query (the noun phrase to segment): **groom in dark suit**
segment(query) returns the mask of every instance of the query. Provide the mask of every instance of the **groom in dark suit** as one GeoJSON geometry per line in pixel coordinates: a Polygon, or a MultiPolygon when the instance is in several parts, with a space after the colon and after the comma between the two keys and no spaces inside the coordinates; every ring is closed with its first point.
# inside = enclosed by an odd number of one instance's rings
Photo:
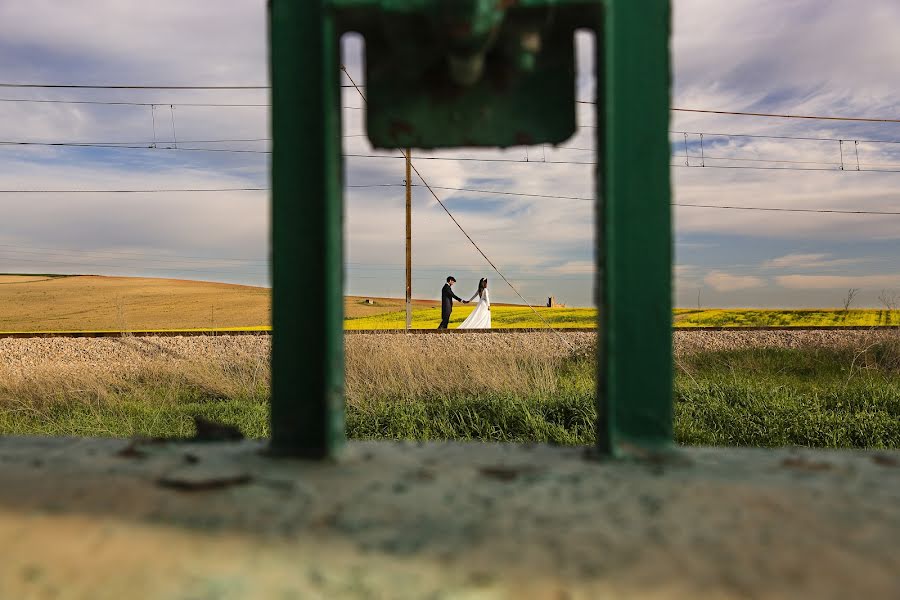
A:
{"type": "Polygon", "coordinates": [[[442,313],[441,311],[442,320],[438,328],[439,329],[447,329],[453,308],[453,300],[465,303],[468,303],[452,293],[452,286],[457,282],[453,276],[448,276],[445,284],[442,289],[442,313]]]}

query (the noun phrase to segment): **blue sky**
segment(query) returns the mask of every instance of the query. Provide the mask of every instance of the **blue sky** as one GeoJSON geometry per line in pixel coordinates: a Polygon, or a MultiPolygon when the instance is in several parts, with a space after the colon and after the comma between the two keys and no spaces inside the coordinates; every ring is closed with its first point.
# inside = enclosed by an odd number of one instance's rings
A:
{"type": "MultiPolygon", "coordinates": [[[[674,107],[775,113],[900,117],[900,39],[895,34],[900,8],[894,0],[733,0],[674,0],[674,107]]],[[[206,144],[203,140],[252,140],[268,137],[266,107],[190,107],[185,103],[267,103],[266,91],[142,91],[0,89],[1,98],[157,102],[152,118],[150,107],[0,102],[0,141],[153,142],[155,124],[158,147],[172,141],[172,115],[181,150],[20,147],[0,146],[0,189],[141,189],[266,187],[268,163],[266,140],[206,144]],[[187,148],[249,149],[247,153],[196,152],[187,148]]],[[[217,193],[115,194],[1,194],[0,272],[75,272],[182,277],[268,285],[268,208],[264,190],[217,193]]],[[[9,82],[202,85],[267,84],[264,0],[137,3],[121,0],[62,3],[49,0],[4,0],[0,5],[0,79],[9,82]]],[[[860,288],[859,305],[877,306],[881,290],[900,290],[900,216],[764,212],[676,207],[675,302],[681,305],[717,306],[837,306],[849,287],[860,288]]],[[[714,135],[731,134],[844,139],[846,172],[673,167],[673,194],[677,203],[812,209],[900,211],[900,173],[855,173],[857,150],[862,168],[900,164],[900,144],[852,143],[856,140],[900,140],[900,125],[673,113],[672,131],[702,132],[706,166],[837,168],[841,161],[839,143],[714,135]]],[[[465,227],[529,300],[537,302],[552,294],[574,306],[591,304],[594,208],[590,202],[488,195],[438,190],[465,227]]],[[[543,164],[547,161],[590,161],[594,130],[586,126],[560,148],[514,148],[502,152],[464,149],[413,156],[529,158],[528,164],[421,160],[418,167],[432,185],[582,197],[593,195],[590,165],[543,164]]],[[[403,187],[348,188],[346,200],[347,291],[363,295],[403,295],[403,187]]],[[[446,274],[453,273],[465,290],[492,272],[423,188],[414,189],[414,296],[435,297],[446,274]]],[[[403,161],[391,158],[347,158],[347,184],[400,184],[404,176],[403,161]]],[[[578,38],[579,98],[593,98],[589,37],[578,38]]],[[[347,39],[344,60],[351,72],[362,81],[359,39],[347,39]]],[[[345,109],[345,134],[363,134],[362,110],[345,109]]],[[[346,153],[372,154],[365,137],[347,137],[346,153]]],[[[673,133],[673,165],[684,165],[685,136],[673,133]]],[[[686,143],[692,167],[699,165],[700,135],[690,134],[686,143]]],[[[592,106],[579,105],[579,124],[593,125],[592,106]]],[[[497,280],[492,287],[497,301],[516,298],[497,280]]],[[[345,90],[344,106],[362,105],[354,90],[345,90]]]]}

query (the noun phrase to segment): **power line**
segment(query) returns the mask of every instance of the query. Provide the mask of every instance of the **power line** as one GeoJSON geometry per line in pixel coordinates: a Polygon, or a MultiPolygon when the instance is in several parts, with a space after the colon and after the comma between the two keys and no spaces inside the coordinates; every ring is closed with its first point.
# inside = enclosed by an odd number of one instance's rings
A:
{"type": "MultiPolygon", "coordinates": [[[[271,151],[227,148],[192,148],[171,146],[162,146],[158,144],[174,144],[174,141],[166,140],[137,145],[126,145],[119,143],[104,144],[100,143],[56,142],[12,142],[0,141],[0,146],[23,146],[52,147],[93,148],[128,150],[151,150],[180,151],[218,153],[259,154],[271,154],[271,151]]],[[[193,143],[182,141],[180,144],[193,143]]]]}
{"type": "MultiPolygon", "coordinates": [[[[19,83],[2,82],[0,88],[30,88],[55,89],[152,90],[269,90],[272,86],[248,85],[214,85],[198,86],[176,85],[118,85],[53,84],[19,83]]],[[[795,119],[861,122],[894,123],[900,123],[900,119],[810,115],[785,114],[684,108],[670,108],[675,112],[683,112],[724,115],[795,119]]],[[[354,88],[361,94],[360,86],[354,83],[349,85],[342,83],[341,88],[354,88]]],[[[597,105],[596,101],[581,100],[576,102],[580,104],[597,105]]],[[[148,105],[152,103],[140,103],[140,105],[148,105]]]]}
{"type": "MultiPolygon", "coordinates": [[[[112,85],[56,84],[19,83],[1,82],[0,88],[31,88],[54,89],[125,89],[132,90],[136,89],[143,90],[149,89],[156,90],[238,90],[251,89],[256,90],[271,89],[271,86],[247,85],[218,85],[196,86],[174,85],[128,85],[116,84],[112,85]]],[[[366,85],[358,85],[341,84],[340,87],[350,89],[364,87],[366,85]]]]}
{"type": "MultiPolygon", "coordinates": [[[[53,142],[32,141],[24,140],[0,140],[0,145],[81,145],[116,146],[116,145],[145,147],[147,145],[155,143],[168,143],[168,140],[156,141],[157,142],[147,141],[75,141],[53,142]]],[[[180,140],[179,143],[191,143],[196,144],[261,142],[269,142],[272,138],[234,138],[232,139],[192,140],[180,140]]]]}
{"type": "MultiPolygon", "coordinates": [[[[96,89],[111,90],[115,89],[130,90],[269,90],[272,86],[248,85],[211,85],[199,86],[177,85],[138,85],[104,84],[89,85],[83,84],[47,84],[2,82],[0,88],[80,89],[96,89]]],[[[792,119],[890,123],[900,123],[900,119],[879,118],[788,114],[685,108],[670,108],[675,112],[682,112],[725,115],[792,119]]],[[[351,80],[351,85],[341,84],[341,88],[354,88],[365,99],[359,86],[351,80]]],[[[597,105],[597,101],[578,100],[579,104],[597,105]]],[[[5,101],[28,101],[24,100],[10,99],[5,101]]],[[[153,103],[135,103],[139,105],[149,105],[153,103]]],[[[196,105],[206,105],[201,102],[196,105]]],[[[255,106],[267,106],[265,105],[251,105],[255,106]]]]}
{"type": "MultiPolygon", "coordinates": [[[[269,150],[259,150],[224,148],[198,148],[176,147],[174,141],[108,142],[85,141],[47,142],[34,141],[0,140],[0,146],[86,147],[91,148],[149,150],[184,150],[189,151],[264,154],[271,154],[269,150]],[[160,143],[173,145],[160,147],[160,143]]],[[[669,131],[673,134],[715,137],[739,137],[789,140],[878,144],[900,144],[899,140],[862,140],[830,138],[723,133],[669,131]]],[[[427,157],[419,157],[426,160],[445,160],[526,163],[569,164],[595,164],[591,161],[568,161],[548,160],[533,161],[518,159],[463,157],[427,157]]],[[[689,158],[706,158],[720,161],[759,162],[830,165],[839,170],[839,163],[828,161],[802,161],[798,160],[733,157],[690,156],[689,158]]],[[[241,139],[197,140],[181,140],[181,144],[244,143],[257,142],[270,142],[271,138],[247,138],[241,139]]],[[[396,156],[381,154],[345,154],[344,156],[355,158],[401,158],[396,156]]],[[[557,146],[558,150],[588,151],[593,152],[593,148],[557,146]]],[[[872,167],[898,168],[898,165],[874,163],[860,163],[872,167]]],[[[365,137],[367,134],[349,134],[341,136],[345,138],[365,137]]]]}
{"type": "MultiPolygon", "coordinates": [[[[0,146],[22,146],[90,148],[128,150],[171,151],[250,154],[270,155],[272,151],[228,148],[192,148],[180,146],[162,146],[158,144],[174,144],[174,141],[148,142],[137,145],[128,145],[123,142],[104,143],[82,142],[34,142],[0,141],[0,146]]],[[[763,170],[827,171],[839,172],[844,171],[889,173],[900,172],[900,165],[877,163],[860,163],[860,166],[875,167],[864,169],[840,169],[840,163],[823,161],[802,161],[786,159],[766,159],[735,157],[718,157],[689,155],[689,158],[723,161],[818,165],[830,165],[832,168],[789,168],[767,167],[745,167],[714,165],[695,165],[673,164],[672,167],[741,168],[763,170]]],[[[550,160],[532,161],[516,159],[461,157],[419,157],[420,159],[432,160],[480,162],[499,162],[521,164],[547,164],[592,165],[597,163],[590,161],[568,161],[550,160]]],[[[375,158],[394,159],[403,157],[375,154],[344,154],[343,156],[353,158],[375,158]]],[[[215,141],[182,141],[181,144],[190,143],[218,143],[215,141]]],[[[558,147],[564,150],[579,150],[588,151],[591,149],[568,147],[558,147]]],[[[267,141],[261,138],[257,140],[232,140],[235,141],[267,141]]]]}
{"type": "MultiPolygon", "coordinates": [[[[176,85],[139,85],[117,84],[98,84],[94,85],[78,84],[56,84],[0,82],[0,88],[29,88],[52,89],[97,89],[108,90],[112,89],[135,90],[269,90],[272,86],[248,85],[214,85],[198,86],[176,85]]],[[[341,88],[359,88],[355,85],[341,84],[341,88]]]]}
{"type": "Polygon", "coordinates": [[[74,193],[78,194],[87,193],[115,193],[119,194],[134,193],[164,193],[223,192],[246,191],[267,191],[271,188],[265,187],[234,187],[230,188],[172,188],[164,189],[160,188],[134,189],[51,189],[0,189],[0,193],[74,193]]]}
{"type": "MultiPolygon", "coordinates": [[[[829,161],[808,161],[785,159],[767,159],[755,158],[733,157],[717,157],[704,154],[703,156],[693,155],[689,154],[687,158],[701,160],[727,161],[744,162],[776,163],[810,165],[827,165],[832,167],[836,170],[840,170],[841,163],[829,161]]],[[[882,165],[893,167],[898,165],[882,165]]]]}
{"type": "MultiPolygon", "coordinates": [[[[143,267],[167,271],[174,271],[205,272],[210,269],[194,268],[205,264],[194,261],[165,261],[158,259],[142,259],[134,257],[96,256],[88,255],[83,257],[86,260],[106,260],[113,259],[117,261],[143,261],[143,267]],[[189,263],[176,267],[163,267],[147,263],[158,263],[165,265],[182,262],[189,263]]],[[[36,258],[28,260],[43,260],[47,262],[61,262],[66,263],[70,262],[67,254],[42,251],[35,251],[19,249],[0,251],[0,255],[10,260],[20,260],[22,254],[36,258]]],[[[250,269],[254,270],[261,269],[265,272],[269,265],[243,264],[230,266],[226,265],[208,265],[219,269],[213,272],[229,273],[234,269],[250,269]]],[[[119,267],[132,267],[140,265],[124,265],[118,262],[114,265],[89,262],[78,262],[74,264],[98,264],[98,266],[119,267]]]]}
{"type": "MultiPolygon", "coordinates": [[[[900,215],[900,212],[884,211],[866,211],[831,209],[801,209],[742,206],[711,205],[683,203],[672,203],[671,206],[716,209],[758,211],[796,212],[801,213],[859,214],[880,215],[900,215]]],[[[271,188],[220,188],[216,189],[208,188],[183,189],[129,190],[0,190],[0,193],[123,193],[190,192],[241,191],[266,191],[271,188]]],[[[431,189],[439,189],[491,195],[502,195],[535,198],[595,202],[594,198],[518,192],[437,186],[429,186],[427,183],[423,185],[415,184],[414,187],[425,187],[431,189]]],[[[346,186],[350,188],[368,188],[403,187],[403,184],[358,184],[346,186]]],[[[705,168],[716,168],[708,166],[705,168]]]]}
{"type": "Polygon", "coordinates": [[[58,84],[18,83],[1,82],[0,88],[32,88],[55,89],[102,89],[106,90],[115,89],[140,90],[257,90],[270,89],[270,86],[248,85],[212,85],[198,86],[176,85],[126,85],[118,84],[112,85],[58,84]]]}
{"type": "Polygon", "coordinates": [[[711,137],[733,137],[786,140],[807,141],[838,142],[848,142],[855,141],[860,143],[881,144],[900,144],[900,140],[881,140],[819,137],[799,136],[774,135],[754,134],[726,133],[682,131],[674,131],[669,131],[670,134],[683,135],[683,134],[694,135],[701,135],[711,137]]]}
{"type": "MultiPolygon", "coordinates": [[[[514,192],[495,190],[487,190],[471,188],[465,188],[431,185],[432,188],[442,190],[467,192],[488,194],[518,196],[523,197],[546,198],[570,200],[589,201],[593,202],[594,198],[567,196],[549,195],[519,192],[514,192]]],[[[368,188],[391,187],[403,187],[403,184],[359,184],[357,185],[348,185],[347,188],[368,188]]],[[[413,184],[413,187],[425,187],[418,184],[413,184]]]]}
{"type": "Polygon", "coordinates": [[[99,255],[103,258],[121,258],[125,260],[151,260],[155,262],[233,262],[255,266],[263,266],[268,264],[266,260],[225,257],[191,256],[177,255],[168,254],[160,257],[148,253],[98,250],[90,250],[67,248],[29,246],[22,250],[22,245],[0,244],[0,248],[8,248],[12,251],[28,251],[35,250],[53,253],[73,253],[93,255],[99,255]]]}
{"type": "MultiPolygon", "coordinates": [[[[877,169],[870,168],[866,169],[815,168],[815,167],[806,168],[796,167],[775,167],[753,166],[723,165],[696,165],[672,164],[669,166],[677,168],[700,169],[727,169],[750,170],[779,171],[796,171],[819,172],[846,173],[900,173],[900,169],[879,168],[877,169]]],[[[781,161],[767,161],[770,162],[783,162],[781,161]]]]}
{"type": "MultiPolygon", "coordinates": [[[[54,258],[39,259],[33,258],[22,258],[14,256],[6,258],[18,262],[23,262],[47,264],[64,264],[82,267],[88,267],[92,268],[96,267],[121,269],[124,265],[72,261],[54,258]]],[[[251,275],[258,276],[266,273],[255,271],[228,271],[208,269],[174,268],[153,267],[142,269],[146,271],[181,272],[190,272],[225,275],[251,275]]],[[[138,268],[136,267],[126,267],[123,268],[138,268]]]]}
{"type": "MultiPolygon", "coordinates": [[[[553,161],[549,160],[543,161],[530,161],[519,159],[486,158],[464,157],[446,157],[424,156],[418,156],[416,160],[456,161],[469,162],[506,163],[535,164],[575,164],[592,165],[596,162],[578,161],[553,161]]],[[[404,158],[401,156],[374,154],[344,154],[343,157],[356,158],[368,158],[397,159],[404,158]]]]}
{"type": "MultiPolygon", "coordinates": [[[[15,103],[73,104],[80,105],[138,106],[139,107],[156,107],[165,106],[188,107],[271,107],[270,103],[219,103],[185,102],[160,101],[152,102],[79,100],[59,99],[37,99],[15,98],[0,98],[0,102],[15,103]]],[[[363,107],[351,106],[341,106],[345,109],[356,110],[363,110],[363,107]]]]}
{"type": "Polygon", "coordinates": [[[731,111],[726,111],[699,109],[693,109],[673,108],[672,111],[679,112],[698,113],[724,115],[762,117],[788,119],[815,120],[840,121],[857,122],[889,123],[900,123],[900,119],[853,117],[818,116],[789,114],[764,113],[731,111]]]}
{"type": "Polygon", "coordinates": [[[101,101],[67,100],[30,99],[0,98],[0,102],[17,103],[71,104],[90,105],[131,106],[149,107],[158,106],[199,107],[269,107],[272,105],[265,103],[205,103],[183,102],[141,102],[119,101],[101,101]]]}
{"type": "MultiPolygon", "coordinates": [[[[672,206],[681,207],[758,211],[766,211],[814,213],[851,214],[892,215],[900,215],[900,211],[896,212],[886,211],[867,211],[831,209],[801,209],[736,206],[714,205],[683,203],[671,203],[672,206]]],[[[460,188],[436,186],[431,186],[436,189],[452,190],[491,195],[505,195],[527,197],[595,202],[595,198],[585,197],[565,196],[493,190],[488,190],[469,188],[460,188]]],[[[401,187],[403,184],[375,184],[373,185],[358,185],[353,187],[401,187]]]]}
{"type": "MultiPolygon", "coordinates": [[[[670,110],[674,112],[702,113],[708,114],[761,117],[792,119],[815,120],[890,123],[900,123],[900,119],[895,119],[863,117],[826,116],[770,113],[716,110],[704,109],[682,108],[671,108],[670,110]]],[[[597,101],[580,100],[575,103],[582,104],[596,105],[597,101]]]]}
{"type": "Polygon", "coordinates": [[[763,211],[782,212],[805,213],[829,213],[859,215],[885,215],[900,216],[900,211],[895,212],[887,211],[865,211],[849,210],[827,209],[803,209],[781,208],[756,207],[738,206],[713,205],[682,203],[673,203],[672,206],[683,207],[706,208],[751,211],[763,211]]]}
{"type": "MultiPolygon", "coordinates": [[[[771,170],[796,171],[817,171],[841,173],[900,173],[900,169],[881,168],[855,169],[825,168],[764,167],[760,166],[738,166],[716,165],[686,165],[677,163],[669,165],[673,167],[685,168],[771,170]]],[[[416,160],[458,161],[467,162],[500,163],[535,165],[596,165],[595,161],[543,160],[537,161],[530,161],[518,159],[460,157],[420,157],[416,160]]],[[[368,158],[397,159],[402,157],[389,155],[369,154],[344,154],[343,156],[353,158],[368,158]]],[[[772,160],[764,162],[785,162],[787,161],[772,160]]],[[[743,160],[741,159],[727,159],[731,160],[743,160]]],[[[830,163],[818,163],[822,164],[832,164],[830,163]]]]}

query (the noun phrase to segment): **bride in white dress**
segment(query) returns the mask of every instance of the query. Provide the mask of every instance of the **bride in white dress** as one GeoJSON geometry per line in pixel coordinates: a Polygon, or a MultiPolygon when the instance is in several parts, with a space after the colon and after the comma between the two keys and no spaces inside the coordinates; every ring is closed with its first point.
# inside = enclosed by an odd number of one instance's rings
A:
{"type": "Polygon", "coordinates": [[[490,302],[488,290],[488,282],[486,278],[482,278],[479,282],[478,291],[468,300],[470,302],[479,296],[478,304],[471,314],[458,326],[458,329],[491,329],[491,317],[490,302]]]}

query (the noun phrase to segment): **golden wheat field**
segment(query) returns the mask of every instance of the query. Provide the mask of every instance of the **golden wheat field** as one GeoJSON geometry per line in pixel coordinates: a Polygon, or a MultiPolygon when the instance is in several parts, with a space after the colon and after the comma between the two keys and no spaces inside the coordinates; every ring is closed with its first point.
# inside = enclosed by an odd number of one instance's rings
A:
{"type": "Polygon", "coordinates": [[[167,279],[94,276],[20,276],[2,275],[0,279],[0,332],[23,331],[70,331],[139,330],[212,328],[264,328],[270,324],[270,291],[265,288],[209,282],[167,279]]]}

